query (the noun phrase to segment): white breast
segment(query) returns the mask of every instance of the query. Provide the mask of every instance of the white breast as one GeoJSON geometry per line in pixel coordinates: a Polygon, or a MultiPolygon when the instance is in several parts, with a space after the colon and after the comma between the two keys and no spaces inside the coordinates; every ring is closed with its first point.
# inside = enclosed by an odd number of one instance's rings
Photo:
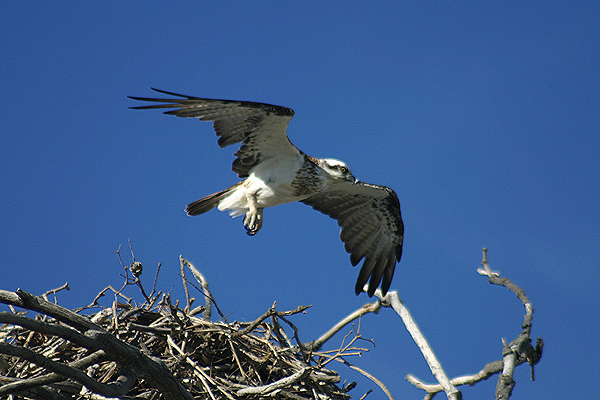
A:
{"type": "Polygon", "coordinates": [[[259,208],[271,207],[300,200],[306,196],[300,196],[294,195],[295,191],[291,184],[304,161],[302,157],[289,157],[284,159],[269,159],[265,160],[255,167],[241,185],[229,196],[222,200],[218,207],[219,211],[228,210],[233,217],[245,214],[248,210],[247,198],[249,195],[256,196],[259,208]]]}

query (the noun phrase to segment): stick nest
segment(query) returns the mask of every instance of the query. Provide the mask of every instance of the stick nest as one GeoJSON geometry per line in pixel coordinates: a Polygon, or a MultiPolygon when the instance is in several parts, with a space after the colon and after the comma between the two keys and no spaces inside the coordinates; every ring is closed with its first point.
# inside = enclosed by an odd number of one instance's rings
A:
{"type": "MultiPolygon", "coordinates": [[[[0,291],[0,301],[10,305],[12,312],[0,312],[0,399],[10,393],[18,396],[50,399],[119,397],[129,399],[274,399],[349,399],[347,391],[354,387],[353,383],[340,387],[340,375],[324,367],[331,356],[311,350],[311,345],[299,342],[296,328],[286,317],[303,312],[309,307],[302,306],[290,311],[280,312],[273,307],[252,323],[229,322],[223,317],[214,323],[210,321],[210,303],[191,309],[192,298],[183,309],[166,294],[151,292],[144,303],[140,305],[122,295],[121,291],[107,287],[115,292],[115,299],[109,307],[99,307],[97,301],[104,293],[98,296],[91,305],[75,310],[68,310],[48,301],[47,296],[37,297],[22,291],[12,292],[0,291]],[[86,316],[81,313],[93,308],[100,310],[86,316]],[[29,311],[16,311],[14,306],[21,307],[29,311]]],[[[127,285],[139,284],[139,278],[128,278],[127,285]]],[[[335,358],[345,355],[338,350],[335,358]]]]}

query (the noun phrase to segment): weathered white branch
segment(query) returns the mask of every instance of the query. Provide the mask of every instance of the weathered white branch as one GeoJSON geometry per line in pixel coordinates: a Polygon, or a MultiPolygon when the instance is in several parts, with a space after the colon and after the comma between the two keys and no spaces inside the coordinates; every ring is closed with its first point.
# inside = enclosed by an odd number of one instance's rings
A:
{"type": "Polygon", "coordinates": [[[307,376],[310,372],[311,368],[304,368],[300,370],[289,376],[267,385],[250,387],[239,389],[236,394],[239,396],[242,396],[255,394],[264,395],[270,393],[274,391],[288,386],[299,381],[307,376]]]}
{"type": "Polygon", "coordinates": [[[364,304],[362,307],[354,311],[350,314],[345,317],[337,323],[314,342],[304,345],[314,351],[318,350],[332,337],[336,334],[344,327],[353,321],[359,318],[368,313],[378,313],[382,306],[380,301],[376,301],[378,302],[364,304]]]}
{"type": "MultiPolygon", "coordinates": [[[[487,249],[483,248],[482,268],[478,268],[477,273],[488,277],[489,283],[504,286],[514,293],[523,304],[525,309],[525,313],[522,331],[518,337],[509,344],[502,340],[503,346],[502,359],[489,363],[478,373],[455,378],[450,381],[453,385],[472,385],[493,375],[499,374],[495,395],[495,399],[509,399],[515,384],[513,377],[515,367],[525,362],[529,363],[532,368],[532,380],[533,378],[533,365],[539,361],[543,347],[543,342],[539,337],[535,350],[531,345],[530,333],[533,315],[533,307],[523,290],[506,278],[501,278],[499,272],[490,269],[487,259],[487,249]]],[[[441,385],[427,384],[409,374],[406,378],[410,383],[432,395],[444,389],[441,385]]]]}
{"type": "Polygon", "coordinates": [[[375,294],[381,299],[383,306],[392,307],[401,318],[407,329],[423,355],[432,373],[447,395],[448,399],[454,400],[458,400],[462,398],[462,394],[451,382],[440,363],[427,340],[418,327],[409,311],[402,302],[399,297],[398,292],[394,291],[388,292],[385,297],[382,296],[379,288],[375,294]]]}

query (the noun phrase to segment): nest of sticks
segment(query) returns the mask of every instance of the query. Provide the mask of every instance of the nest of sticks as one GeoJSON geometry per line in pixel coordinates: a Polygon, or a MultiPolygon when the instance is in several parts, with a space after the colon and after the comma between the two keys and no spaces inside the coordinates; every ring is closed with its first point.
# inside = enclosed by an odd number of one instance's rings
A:
{"type": "Polygon", "coordinates": [[[134,262],[129,268],[133,278],[127,273],[125,285],[119,290],[108,287],[88,306],[71,311],[48,301],[48,297],[67,286],[38,297],[19,290],[15,292],[0,291],[0,302],[10,305],[10,312],[0,312],[0,399],[10,394],[18,398],[50,399],[119,397],[125,399],[349,399],[348,391],[354,387],[355,383],[343,384],[338,373],[327,368],[329,361],[360,353],[364,349],[353,346],[359,335],[355,334],[349,343],[331,352],[319,352],[320,343],[300,343],[296,328],[287,317],[304,312],[308,307],[302,306],[290,311],[277,311],[274,305],[255,321],[248,323],[230,322],[222,315],[218,321],[210,322],[211,314],[216,305],[201,274],[186,260],[180,259],[187,301],[185,307],[171,300],[170,294],[153,291],[147,296],[139,280],[142,264],[134,262]],[[197,288],[207,300],[204,305],[193,308],[187,285],[196,285],[185,277],[184,266],[191,270],[201,288],[197,288]],[[123,295],[123,288],[138,285],[146,301],[138,305],[134,300],[123,295]],[[98,300],[107,293],[114,293],[114,301],[107,307],[99,307],[98,300]]]}

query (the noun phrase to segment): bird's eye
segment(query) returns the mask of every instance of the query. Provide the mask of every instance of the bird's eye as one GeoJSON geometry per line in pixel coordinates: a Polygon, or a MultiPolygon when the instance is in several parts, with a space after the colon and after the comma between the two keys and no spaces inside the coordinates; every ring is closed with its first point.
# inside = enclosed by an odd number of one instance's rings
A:
{"type": "Polygon", "coordinates": [[[347,173],[349,171],[347,167],[342,166],[341,168],[340,166],[340,171],[343,173],[347,173]]]}

